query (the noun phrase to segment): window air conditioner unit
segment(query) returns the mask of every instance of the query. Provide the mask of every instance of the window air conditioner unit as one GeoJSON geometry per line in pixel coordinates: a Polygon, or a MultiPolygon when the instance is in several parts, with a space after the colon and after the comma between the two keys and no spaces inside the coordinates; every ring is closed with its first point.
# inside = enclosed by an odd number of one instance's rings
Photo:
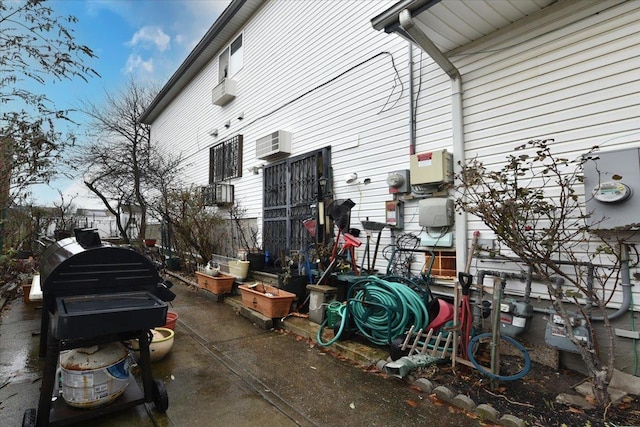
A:
{"type": "Polygon", "coordinates": [[[234,200],[234,186],[229,184],[211,184],[207,186],[201,187],[201,192],[203,199],[203,204],[206,206],[222,206],[232,204],[234,200]]]}
{"type": "Polygon", "coordinates": [[[256,157],[259,159],[267,160],[286,155],[291,153],[291,133],[283,130],[279,130],[256,140],[256,157]]]}
{"type": "Polygon", "coordinates": [[[226,78],[225,77],[212,91],[212,102],[214,105],[223,106],[225,105],[235,98],[236,94],[236,81],[226,78]]]}

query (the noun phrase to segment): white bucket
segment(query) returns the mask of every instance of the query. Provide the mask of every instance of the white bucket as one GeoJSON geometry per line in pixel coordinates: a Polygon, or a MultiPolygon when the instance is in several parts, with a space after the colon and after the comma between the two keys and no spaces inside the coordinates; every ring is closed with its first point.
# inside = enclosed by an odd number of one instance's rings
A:
{"type": "Polygon", "coordinates": [[[119,343],[109,343],[109,344],[71,350],[62,356],[60,362],[62,378],[62,397],[68,405],[79,408],[96,408],[110,403],[121,395],[129,383],[129,368],[128,353],[125,347],[119,343]]]}
{"type": "Polygon", "coordinates": [[[250,262],[248,261],[236,260],[234,261],[229,261],[229,273],[239,279],[242,280],[246,279],[249,270],[250,262]]]}

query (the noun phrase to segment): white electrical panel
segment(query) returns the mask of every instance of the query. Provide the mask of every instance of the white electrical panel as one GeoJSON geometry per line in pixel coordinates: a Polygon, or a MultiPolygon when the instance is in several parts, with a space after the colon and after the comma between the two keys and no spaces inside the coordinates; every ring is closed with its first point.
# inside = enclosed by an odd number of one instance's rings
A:
{"type": "Polygon", "coordinates": [[[438,151],[427,152],[416,154],[410,156],[410,171],[412,188],[419,190],[439,185],[445,183],[449,183],[453,181],[453,156],[445,150],[436,150],[438,151]]]}

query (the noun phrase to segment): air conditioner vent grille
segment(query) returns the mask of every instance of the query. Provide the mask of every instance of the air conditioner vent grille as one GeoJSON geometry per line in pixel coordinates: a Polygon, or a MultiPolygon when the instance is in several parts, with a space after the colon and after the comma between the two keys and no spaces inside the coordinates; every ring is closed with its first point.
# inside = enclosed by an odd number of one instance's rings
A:
{"type": "Polygon", "coordinates": [[[259,159],[268,160],[286,155],[291,154],[291,133],[283,130],[279,130],[256,140],[256,157],[259,159]]]}
{"type": "Polygon", "coordinates": [[[200,188],[204,206],[222,206],[234,203],[234,186],[229,184],[223,184],[217,183],[215,184],[211,184],[207,186],[200,187],[200,188]]]}

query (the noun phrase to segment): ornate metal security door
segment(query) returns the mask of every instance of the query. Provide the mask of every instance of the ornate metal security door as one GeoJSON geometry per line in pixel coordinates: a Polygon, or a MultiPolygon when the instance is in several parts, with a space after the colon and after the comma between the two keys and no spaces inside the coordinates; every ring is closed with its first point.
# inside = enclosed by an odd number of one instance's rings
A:
{"type": "Polygon", "coordinates": [[[315,240],[304,227],[303,222],[308,219],[317,219],[316,207],[321,190],[319,183],[319,177],[327,177],[330,167],[330,149],[326,148],[321,150],[284,160],[264,168],[263,233],[263,242],[264,250],[270,252],[273,260],[290,254],[292,250],[299,251],[303,250],[315,240]]]}

